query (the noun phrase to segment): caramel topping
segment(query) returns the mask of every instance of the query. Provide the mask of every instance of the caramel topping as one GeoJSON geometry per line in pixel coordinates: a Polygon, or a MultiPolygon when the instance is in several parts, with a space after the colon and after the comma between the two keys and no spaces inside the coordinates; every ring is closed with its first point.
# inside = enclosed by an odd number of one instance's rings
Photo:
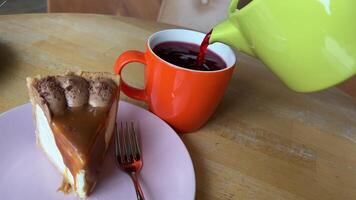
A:
{"type": "Polygon", "coordinates": [[[73,176],[74,180],[73,188],[76,190],[76,177],[80,170],[86,170],[86,179],[88,187],[92,187],[96,181],[97,177],[98,169],[103,159],[106,148],[105,133],[109,118],[108,117],[110,112],[109,107],[101,108],[96,108],[88,105],[78,108],[71,108],[61,115],[55,115],[52,119],[51,126],[54,133],[57,146],[62,155],[65,164],[73,176]]]}
{"type": "Polygon", "coordinates": [[[108,107],[102,108],[95,108],[89,105],[86,105],[77,109],[70,108],[62,115],[54,116],[52,119],[52,126],[53,130],[55,130],[57,134],[61,134],[65,137],[67,141],[71,143],[72,147],[79,156],[79,158],[83,163],[87,162],[85,156],[89,154],[90,147],[91,147],[96,137],[97,133],[101,130],[102,126],[105,122],[108,111],[108,107]]]}

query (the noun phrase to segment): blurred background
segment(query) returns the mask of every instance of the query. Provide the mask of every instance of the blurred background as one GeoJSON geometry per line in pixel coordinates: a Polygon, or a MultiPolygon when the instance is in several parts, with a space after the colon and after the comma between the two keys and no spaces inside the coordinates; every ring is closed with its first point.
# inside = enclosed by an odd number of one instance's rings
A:
{"type": "Polygon", "coordinates": [[[0,0],[0,6],[3,1],[4,3],[0,9],[0,14],[36,13],[53,12],[89,13],[106,14],[133,17],[148,20],[154,20],[159,22],[182,26],[193,29],[206,32],[211,29],[211,27],[226,17],[227,10],[230,0],[140,0],[142,1],[134,0],[6,0],[8,1],[0,0]]]}

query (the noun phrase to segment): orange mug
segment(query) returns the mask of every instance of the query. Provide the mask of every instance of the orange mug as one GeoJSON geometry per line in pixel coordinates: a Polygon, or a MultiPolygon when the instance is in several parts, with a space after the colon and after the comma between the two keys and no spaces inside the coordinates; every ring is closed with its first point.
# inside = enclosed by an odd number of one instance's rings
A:
{"type": "Polygon", "coordinates": [[[194,31],[181,29],[170,29],[157,32],[150,36],[147,42],[145,53],[133,50],[127,51],[120,55],[116,61],[114,71],[121,76],[121,72],[125,65],[131,62],[139,62],[145,65],[145,85],[144,89],[139,89],[129,86],[121,77],[121,91],[125,93],[129,97],[146,102],[148,105],[149,110],[168,123],[176,130],[181,133],[192,132],[202,127],[213,113],[223,96],[235,67],[236,58],[232,49],[226,45],[221,43],[214,43],[207,48],[215,53],[223,59],[227,67],[220,70],[212,71],[203,71],[193,70],[174,65],[165,61],[155,54],[152,49],[157,45],[163,42],[171,41],[191,43],[199,45],[206,34],[194,31]]]}

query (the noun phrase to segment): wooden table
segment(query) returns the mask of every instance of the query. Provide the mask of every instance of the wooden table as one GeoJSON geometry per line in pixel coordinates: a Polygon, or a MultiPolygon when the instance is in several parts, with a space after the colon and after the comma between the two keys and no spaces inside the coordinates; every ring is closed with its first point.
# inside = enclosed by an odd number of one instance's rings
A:
{"type": "MultiPolygon", "coordinates": [[[[197,199],[209,200],[222,199],[341,199],[356,199],[356,101],[335,88],[312,94],[299,94],[289,90],[257,61],[238,54],[238,66],[225,96],[216,112],[206,126],[196,133],[181,136],[188,148],[195,166],[197,182],[197,199]]],[[[34,15],[0,16],[0,112],[28,102],[27,92],[25,86],[25,77],[40,74],[51,74],[71,70],[111,71],[116,57],[127,49],[143,50],[146,38],[152,33],[170,26],[152,22],[111,16],[74,14],[38,14],[34,15]]],[[[143,71],[142,66],[138,65],[125,70],[124,78],[132,84],[142,87],[143,71]]],[[[144,107],[141,103],[122,97],[124,99],[144,107]]]]}

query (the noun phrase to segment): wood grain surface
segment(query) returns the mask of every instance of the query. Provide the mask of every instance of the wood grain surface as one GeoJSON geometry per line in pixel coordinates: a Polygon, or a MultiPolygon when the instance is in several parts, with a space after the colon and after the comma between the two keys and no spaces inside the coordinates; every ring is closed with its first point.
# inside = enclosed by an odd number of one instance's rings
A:
{"type": "MultiPolygon", "coordinates": [[[[217,110],[206,126],[197,132],[181,136],[191,155],[195,168],[197,183],[197,199],[210,200],[221,199],[225,200],[238,199],[285,199],[289,200],[300,199],[356,199],[356,103],[354,99],[334,88],[319,93],[303,94],[293,92],[288,89],[257,61],[243,55],[238,54],[237,68],[225,96],[217,110]]],[[[118,55],[128,49],[144,50],[144,45],[148,36],[158,30],[168,28],[170,26],[152,22],[120,17],[82,14],[32,14],[24,15],[0,16],[0,111],[2,112],[28,101],[24,77],[39,74],[51,74],[71,70],[112,71],[113,63],[118,55]]],[[[124,79],[136,86],[143,86],[143,66],[132,64],[124,73],[124,79]]],[[[131,100],[123,95],[122,99],[144,107],[143,103],[131,100]]]]}

